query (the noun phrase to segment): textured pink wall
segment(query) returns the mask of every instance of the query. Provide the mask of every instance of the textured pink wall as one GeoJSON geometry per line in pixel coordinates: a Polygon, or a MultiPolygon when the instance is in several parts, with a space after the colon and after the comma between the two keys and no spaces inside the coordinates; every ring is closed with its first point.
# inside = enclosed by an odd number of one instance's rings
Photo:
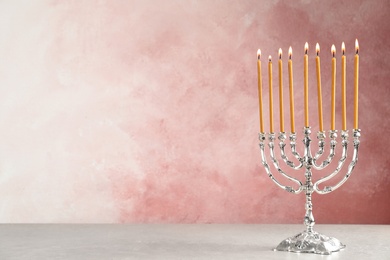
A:
{"type": "MultiPolygon", "coordinates": [[[[350,179],[342,188],[326,196],[314,196],[316,223],[390,223],[389,158],[386,147],[388,140],[381,140],[378,131],[389,128],[390,37],[389,2],[384,0],[366,1],[208,1],[8,1],[0,2],[0,222],[163,222],[186,223],[301,223],[304,212],[304,195],[293,196],[279,189],[270,181],[261,165],[257,139],[258,117],[256,66],[256,50],[261,48],[265,58],[270,54],[276,57],[279,46],[286,52],[290,44],[294,50],[297,127],[303,124],[302,97],[302,57],[304,41],[310,44],[311,123],[317,122],[315,93],[314,44],[319,41],[321,48],[324,97],[325,125],[329,128],[330,64],[330,45],[335,43],[339,54],[342,40],[347,44],[348,66],[351,70],[354,39],[358,38],[361,46],[360,125],[363,134],[359,164],[350,179]]],[[[348,126],[352,129],[352,70],[348,72],[348,126]]]]}

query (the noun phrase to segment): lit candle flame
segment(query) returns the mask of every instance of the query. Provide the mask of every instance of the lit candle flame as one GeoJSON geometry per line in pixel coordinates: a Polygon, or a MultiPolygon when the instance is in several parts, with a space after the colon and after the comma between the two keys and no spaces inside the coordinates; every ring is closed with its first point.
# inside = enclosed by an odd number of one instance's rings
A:
{"type": "Polygon", "coordinates": [[[258,60],[260,60],[261,56],[261,50],[259,49],[258,48],[257,55],[258,60]]]}
{"type": "Polygon", "coordinates": [[[342,55],[345,55],[345,44],[346,43],[342,42],[342,48],[341,46],[342,50],[342,55]]]}
{"type": "Polygon", "coordinates": [[[355,41],[355,46],[356,54],[358,54],[359,50],[359,46],[357,38],[355,41]]]}
{"type": "Polygon", "coordinates": [[[304,47],[305,53],[306,56],[308,53],[308,49],[309,47],[307,42],[306,42],[304,47]]]}
{"type": "Polygon", "coordinates": [[[335,45],[333,44],[331,48],[331,52],[333,57],[335,57],[336,51],[335,45]]]}
{"type": "Polygon", "coordinates": [[[272,59],[270,54],[268,60],[269,58],[269,62],[271,62],[271,58],[272,59]]]}
{"type": "Polygon", "coordinates": [[[290,45],[288,53],[289,57],[289,59],[292,59],[292,48],[290,45]]]}
{"type": "Polygon", "coordinates": [[[283,49],[279,48],[279,53],[278,51],[279,59],[283,58],[282,57],[282,50],[283,49]]]}
{"type": "Polygon", "coordinates": [[[317,42],[316,47],[316,52],[317,56],[319,56],[320,48],[319,44],[317,42]]]}

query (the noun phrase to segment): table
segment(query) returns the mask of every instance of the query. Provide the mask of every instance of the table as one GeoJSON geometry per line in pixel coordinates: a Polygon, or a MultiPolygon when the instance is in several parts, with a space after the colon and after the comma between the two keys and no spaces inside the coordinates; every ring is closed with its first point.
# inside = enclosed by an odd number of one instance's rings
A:
{"type": "Polygon", "coordinates": [[[390,259],[390,225],[316,225],[315,230],[330,236],[334,236],[346,244],[347,248],[340,252],[327,256],[272,251],[272,248],[285,238],[298,233],[304,229],[304,225],[275,225],[253,224],[1,224],[0,229],[0,260],[25,259],[52,259],[76,259],[110,259],[114,260],[125,259],[271,259],[327,259],[341,259],[366,260],[373,259],[377,260],[390,259]]]}

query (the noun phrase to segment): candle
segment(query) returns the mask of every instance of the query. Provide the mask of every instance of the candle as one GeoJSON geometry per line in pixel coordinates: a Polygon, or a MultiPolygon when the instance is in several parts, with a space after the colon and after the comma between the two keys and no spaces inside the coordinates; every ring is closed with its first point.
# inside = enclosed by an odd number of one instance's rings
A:
{"type": "Polygon", "coordinates": [[[305,127],[309,127],[309,120],[308,101],[308,44],[306,41],[304,49],[305,50],[304,61],[304,104],[305,122],[305,127]]]}
{"type": "Polygon", "coordinates": [[[260,126],[260,132],[263,133],[264,133],[264,129],[263,114],[263,106],[262,87],[262,82],[261,63],[261,51],[262,50],[258,49],[257,54],[257,58],[258,58],[257,62],[258,80],[258,86],[259,104],[259,108],[260,126]]]}
{"type": "Polygon", "coordinates": [[[280,132],[284,132],[284,116],[283,97],[283,82],[282,63],[282,50],[280,47],[279,52],[279,59],[278,63],[279,71],[279,104],[280,110],[279,108],[280,114],[280,132]]]}
{"type": "Polygon", "coordinates": [[[320,63],[320,56],[319,58],[320,47],[318,43],[316,45],[316,55],[317,53],[316,60],[316,71],[317,81],[318,99],[318,107],[319,125],[319,131],[323,132],[323,120],[322,101],[321,80],[320,63]]]}
{"type": "Polygon", "coordinates": [[[335,45],[332,45],[331,49],[332,57],[332,66],[331,85],[332,85],[331,92],[331,130],[335,130],[335,112],[336,88],[336,60],[335,56],[336,52],[335,45]]]}
{"type": "Polygon", "coordinates": [[[358,55],[359,49],[358,41],[356,38],[355,45],[355,50],[356,52],[354,62],[354,129],[358,129],[358,90],[359,72],[359,53],[358,55]]]}
{"type": "Polygon", "coordinates": [[[274,133],[273,116],[273,100],[272,83],[272,65],[271,56],[269,56],[269,62],[268,66],[269,76],[269,103],[270,121],[270,133],[274,133]]]}
{"type": "Polygon", "coordinates": [[[288,71],[289,73],[289,85],[290,103],[290,117],[291,129],[291,133],[295,133],[294,110],[294,105],[293,86],[293,77],[292,58],[292,49],[290,45],[289,50],[288,71]]]}
{"type": "Polygon", "coordinates": [[[342,43],[342,48],[341,69],[342,69],[341,74],[341,87],[342,111],[342,130],[347,130],[346,117],[346,62],[345,49],[345,45],[343,41],[342,43]]]}

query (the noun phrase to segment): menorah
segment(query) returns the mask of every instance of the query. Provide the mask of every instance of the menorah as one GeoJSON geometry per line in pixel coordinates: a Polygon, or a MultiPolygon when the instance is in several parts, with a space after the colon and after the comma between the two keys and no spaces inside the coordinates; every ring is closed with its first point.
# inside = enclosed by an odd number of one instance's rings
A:
{"type": "Polygon", "coordinates": [[[297,151],[296,146],[296,134],[292,132],[289,136],[291,151],[294,156],[298,161],[297,165],[288,158],[285,151],[286,142],[286,133],[280,132],[278,137],[281,156],[286,165],[295,170],[305,168],[305,183],[289,175],[280,168],[279,162],[275,154],[275,133],[268,133],[268,144],[270,157],[272,162],[276,169],[282,176],[295,183],[297,187],[282,185],[275,177],[271,170],[266,158],[265,149],[266,133],[259,133],[260,146],[262,163],[269,177],[281,188],[291,193],[298,194],[304,191],[306,196],[306,213],[304,219],[306,230],[281,242],[275,249],[279,251],[302,252],[307,253],[330,254],[346,247],[336,238],[326,236],[312,230],[315,223],[313,214],[312,193],[325,194],[332,192],[341,186],[350,176],[358,160],[358,150],[360,142],[360,129],[353,129],[353,136],[354,152],[346,173],[342,180],[332,186],[326,186],[322,189],[318,186],[322,183],[331,179],[340,172],[347,159],[348,135],[348,131],[341,131],[341,136],[342,154],[334,171],[328,175],[319,179],[313,185],[312,176],[312,169],[321,170],[325,168],[332,162],[335,157],[335,150],[337,143],[337,130],[330,131],[330,151],[328,157],[318,164],[318,160],[324,152],[325,142],[325,132],[317,132],[318,146],[318,150],[313,158],[311,150],[311,131],[310,127],[304,127],[304,137],[303,141],[304,147],[304,152],[302,157],[297,151]]]}
{"type": "Polygon", "coordinates": [[[358,102],[358,68],[359,60],[357,39],[356,41],[355,70],[355,116],[353,132],[353,143],[354,149],[352,157],[345,174],[335,185],[326,186],[324,182],[331,180],[342,170],[347,160],[347,150],[349,142],[349,136],[346,124],[346,93],[345,46],[343,42],[342,47],[342,121],[341,139],[342,153],[334,170],[314,182],[312,178],[312,169],[322,170],[328,167],[336,159],[337,135],[337,130],[335,130],[335,80],[336,76],[335,49],[332,45],[332,99],[331,130],[329,130],[329,155],[320,161],[324,154],[325,144],[328,142],[323,129],[322,114],[321,80],[319,54],[319,45],[317,44],[317,55],[316,59],[318,92],[319,124],[319,129],[317,133],[318,149],[314,155],[311,148],[311,128],[308,122],[308,61],[308,43],[305,44],[304,73],[305,125],[303,129],[304,136],[303,140],[304,150],[302,156],[297,150],[297,136],[295,132],[292,75],[291,46],[289,52],[290,100],[291,122],[291,133],[289,134],[290,152],[295,159],[295,163],[289,159],[285,148],[287,135],[284,129],[283,106],[282,60],[282,52],[279,48],[279,89],[280,111],[280,131],[278,135],[280,156],[276,155],[275,146],[276,137],[273,125],[272,82],[272,64],[270,55],[268,67],[269,71],[270,101],[270,131],[265,133],[263,123],[262,98],[262,82],[260,56],[260,49],[258,53],[258,60],[260,124],[259,142],[262,163],[269,177],[276,185],[290,193],[297,194],[304,192],[306,196],[304,223],[306,227],[305,231],[283,240],[274,250],[302,253],[330,254],[346,247],[338,239],[321,234],[313,230],[315,222],[313,214],[312,194],[315,192],[319,194],[327,194],[341,187],[351,175],[358,160],[358,151],[360,143],[360,131],[357,118],[358,102]],[[281,167],[280,158],[291,169],[296,170],[305,169],[305,178],[304,182],[286,173],[281,167]],[[267,136],[268,138],[269,156],[276,171],[284,178],[295,184],[289,185],[283,185],[273,173],[267,159],[266,150],[267,136]]]}

